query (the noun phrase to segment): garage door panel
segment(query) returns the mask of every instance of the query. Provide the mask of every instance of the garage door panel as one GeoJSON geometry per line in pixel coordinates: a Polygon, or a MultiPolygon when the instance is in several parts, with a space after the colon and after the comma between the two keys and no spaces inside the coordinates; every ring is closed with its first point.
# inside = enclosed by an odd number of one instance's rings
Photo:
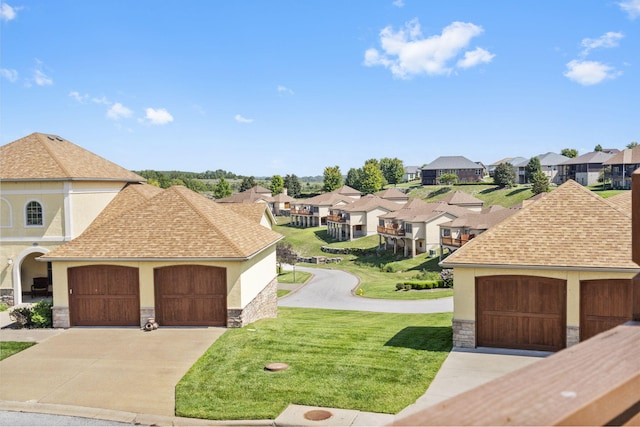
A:
{"type": "Polygon", "coordinates": [[[529,276],[492,276],[476,278],[477,345],[482,346],[555,351],[565,347],[566,332],[565,326],[566,300],[566,282],[562,280],[529,276]]]}
{"type": "Polygon", "coordinates": [[[70,296],[69,302],[71,326],[138,326],[140,321],[139,316],[140,307],[138,269],[131,267],[104,265],[75,267],[68,269],[68,280],[70,296]]]}
{"type": "Polygon", "coordinates": [[[634,282],[630,279],[610,279],[608,280],[586,280],[580,282],[580,340],[582,341],[621,324],[632,319],[633,315],[632,287],[634,282]]]}
{"type": "Polygon", "coordinates": [[[156,319],[161,325],[172,326],[226,326],[227,311],[226,304],[226,268],[192,265],[184,265],[159,268],[155,270],[155,279],[156,319]]]}

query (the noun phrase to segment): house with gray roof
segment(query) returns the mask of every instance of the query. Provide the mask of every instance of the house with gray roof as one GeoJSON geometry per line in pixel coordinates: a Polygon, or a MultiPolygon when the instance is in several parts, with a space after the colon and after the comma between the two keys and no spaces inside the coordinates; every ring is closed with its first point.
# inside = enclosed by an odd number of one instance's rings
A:
{"type": "Polygon", "coordinates": [[[596,151],[584,154],[575,158],[571,158],[563,163],[559,164],[560,170],[560,174],[565,181],[571,179],[585,186],[597,184],[600,174],[605,166],[603,163],[612,158],[619,150],[596,151]]]}
{"type": "Polygon", "coordinates": [[[405,166],[404,168],[403,181],[407,182],[415,180],[420,179],[420,167],[418,166],[405,166]]]}
{"type": "MultiPolygon", "coordinates": [[[[549,152],[535,156],[540,160],[541,170],[548,178],[550,183],[556,184],[560,184],[565,181],[566,181],[560,172],[560,167],[558,166],[568,160],[570,158],[560,154],[549,152]]],[[[526,159],[518,164],[514,164],[514,168],[516,168],[517,179],[519,184],[524,184],[528,183],[525,173],[526,167],[530,159],[526,159]]]]}
{"type": "Polygon", "coordinates": [[[458,182],[481,182],[484,176],[484,167],[462,156],[441,156],[421,169],[421,173],[422,185],[441,185],[439,179],[442,175],[449,174],[455,174],[458,178],[458,182]]]}
{"type": "Polygon", "coordinates": [[[603,165],[611,167],[611,179],[613,188],[622,189],[631,189],[631,176],[634,171],[640,167],[640,146],[637,146],[631,149],[625,149],[621,152],[617,153],[608,160],[602,163],[603,165]]]}

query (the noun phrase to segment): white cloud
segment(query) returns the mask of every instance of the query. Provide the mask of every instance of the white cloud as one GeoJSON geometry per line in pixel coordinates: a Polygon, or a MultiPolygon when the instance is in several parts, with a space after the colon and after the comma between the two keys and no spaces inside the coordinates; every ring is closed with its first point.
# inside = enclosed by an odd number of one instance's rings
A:
{"type": "MultiPolygon", "coordinates": [[[[469,44],[471,39],[483,33],[483,28],[472,23],[454,22],[443,29],[441,34],[433,35],[425,38],[422,34],[418,19],[414,19],[396,32],[391,26],[386,27],[380,31],[380,41],[382,52],[375,49],[368,49],[365,53],[364,66],[371,66],[380,65],[390,69],[393,75],[400,78],[409,78],[414,75],[424,74],[431,75],[450,74],[454,67],[451,63],[469,44]]],[[[456,66],[466,68],[491,61],[494,55],[483,49],[465,52],[465,59],[460,60],[456,66]]]]}
{"type": "Polygon", "coordinates": [[[166,109],[162,108],[157,109],[151,108],[145,108],[146,113],[145,120],[149,123],[155,125],[163,125],[171,122],[175,119],[173,117],[166,109]]]}
{"type": "Polygon", "coordinates": [[[10,69],[0,68],[0,76],[6,79],[11,82],[16,82],[18,78],[18,73],[15,69],[10,69]]]}
{"type": "Polygon", "coordinates": [[[76,100],[78,102],[83,104],[88,100],[89,96],[89,95],[86,94],[82,95],[78,92],[77,91],[73,91],[69,93],[69,96],[76,100]]]}
{"type": "Polygon", "coordinates": [[[622,72],[617,71],[612,67],[606,65],[596,61],[587,61],[573,60],[566,64],[567,66],[567,70],[564,74],[565,77],[582,85],[588,86],[598,84],[609,79],[614,79],[620,76],[622,72]]]}
{"type": "Polygon", "coordinates": [[[112,103],[106,99],[108,98],[104,97],[99,98],[95,97],[94,96],[91,100],[93,103],[105,105],[109,105],[112,103]]]}
{"type": "Polygon", "coordinates": [[[580,53],[584,56],[588,55],[592,49],[601,48],[608,48],[617,47],[619,41],[625,36],[621,33],[617,32],[608,32],[603,35],[599,37],[594,39],[590,38],[586,38],[581,41],[581,46],[584,47],[583,51],[580,53]]]}
{"type": "Polygon", "coordinates": [[[35,69],[33,79],[37,86],[46,86],[51,85],[53,84],[53,80],[48,76],[40,69],[35,69]]]}
{"type": "Polygon", "coordinates": [[[404,1],[402,0],[394,0],[392,4],[397,7],[400,8],[404,7],[405,5],[404,1]]]}
{"type": "Polygon", "coordinates": [[[114,120],[119,120],[125,118],[131,117],[133,113],[131,110],[121,104],[121,103],[115,102],[107,112],[107,118],[114,120]]]}
{"type": "Polygon", "coordinates": [[[464,57],[457,62],[457,66],[461,68],[470,68],[482,63],[489,63],[495,56],[495,55],[482,48],[479,47],[474,50],[465,52],[464,57]]]}
{"type": "Polygon", "coordinates": [[[280,84],[277,88],[278,92],[281,94],[288,94],[293,95],[294,93],[295,92],[291,89],[281,85],[280,84]]]}
{"type": "Polygon", "coordinates": [[[628,0],[618,3],[618,4],[623,11],[624,11],[629,15],[630,19],[634,19],[640,16],[640,0],[628,0]]]}
{"type": "Polygon", "coordinates": [[[238,114],[233,118],[238,122],[241,123],[247,123],[245,124],[251,123],[255,120],[253,119],[246,118],[238,114]]]}
{"type": "Polygon", "coordinates": [[[16,15],[16,10],[19,10],[17,9],[12,7],[8,4],[4,2],[2,2],[0,9],[0,19],[4,20],[5,21],[9,21],[15,19],[16,15]]]}

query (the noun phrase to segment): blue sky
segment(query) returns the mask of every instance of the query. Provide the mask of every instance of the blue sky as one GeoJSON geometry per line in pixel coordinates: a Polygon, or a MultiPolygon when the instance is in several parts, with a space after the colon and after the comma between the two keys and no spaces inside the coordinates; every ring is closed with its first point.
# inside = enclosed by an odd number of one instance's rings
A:
{"type": "Polygon", "coordinates": [[[459,155],[488,164],[506,157],[527,157],[571,147],[584,154],[598,145],[620,149],[640,137],[640,0],[536,0],[508,1],[356,0],[154,1],[0,0],[0,142],[4,144],[34,132],[57,134],[127,168],[196,171],[223,169],[244,175],[321,175],[325,167],[338,165],[344,174],[371,158],[398,157],[407,165],[423,165],[443,155],[459,155]]]}

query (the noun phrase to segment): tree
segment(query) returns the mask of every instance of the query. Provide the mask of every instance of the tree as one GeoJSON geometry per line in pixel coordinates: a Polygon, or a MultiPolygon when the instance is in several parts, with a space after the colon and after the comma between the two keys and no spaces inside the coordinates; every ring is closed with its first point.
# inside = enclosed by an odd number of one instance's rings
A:
{"type": "Polygon", "coordinates": [[[639,143],[635,141],[633,141],[628,144],[627,144],[626,148],[631,149],[639,145],[639,143]]]}
{"type": "Polygon", "coordinates": [[[545,173],[541,171],[536,171],[533,176],[531,181],[532,185],[531,189],[534,195],[536,195],[545,192],[549,192],[549,179],[545,173]]]}
{"type": "Polygon", "coordinates": [[[352,167],[348,172],[346,177],[345,184],[348,186],[360,191],[361,189],[362,175],[363,173],[362,168],[357,169],[352,167]]]}
{"type": "Polygon", "coordinates": [[[374,193],[378,191],[383,187],[384,183],[384,179],[383,174],[380,168],[373,163],[367,163],[362,167],[362,172],[359,191],[365,194],[370,194],[374,193]]]}
{"type": "Polygon", "coordinates": [[[528,163],[525,168],[525,176],[526,182],[531,182],[533,178],[534,173],[538,171],[541,171],[541,166],[540,161],[538,157],[532,157],[528,163]]]}
{"type": "Polygon", "coordinates": [[[279,175],[273,175],[270,181],[270,188],[272,195],[276,195],[282,193],[284,186],[284,179],[279,175]]]}
{"type": "Polygon", "coordinates": [[[561,154],[567,157],[572,158],[576,158],[578,155],[578,150],[575,149],[565,148],[561,151],[561,154]]]}
{"type": "Polygon", "coordinates": [[[293,279],[295,282],[295,266],[297,262],[298,255],[293,249],[292,245],[288,242],[281,241],[276,244],[276,259],[278,264],[279,274],[282,272],[282,264],[288,264],[293,266],[293,279]]]}
{"type": "Polygon", "coordinates": [[[230,184],[226,181],[224,177],[221,177],[215,185],[213,192],[215,199],[219,199],[231,196],[232,190],[230,184]]]}
{"type": "Polygon", "coordinates": [[[301,184],[298,177],[294,174],[284,176],[284,188],[287,188],[287,192],[289,196],[295,198],[299,196],[301,192],[301,184]]]}
{"type": "Polygon", "coordinates": [[[512,164],[507,162],[508,163],[503,163],[497,166],[494,171],[494,183],[501,187],[511,187],[515,186],[516,180],[516,173],[514,168],[512,164]]]}
{"type": "Polygon", "coordinates": [[[257,185],[254,176],[249,176],[251,177],[243,177],[239,190],[241,192],[248,190],[256,186],[257,185]]]}
{"type": "Polygon", "coordinates": [[[339,166],[334,166],[332,167],[325,167],[324,172],[324,182],[323,191],[330,192],[336,190],[342,186],[343,180],[340,170],[339,166]]]}
{"type": "Polygon", "coordinates": [[[608,166],[603,166],[599,173],[598,182],[602,183],[602,189],[604,189],[611,179],[611,165],[606,165],[608,166]]]}
{"type": "Polygon", "coordinates": [[[401,181],[404,174],[404,169],[403,162],[397,158],[382,158],[380,161],[380,167],[383,175],[387,182],[387,183],[395,185],[401,181]]]}
{"type": "Polygon", "coordinates": [[[445,173],[447,174],[442,174],[438,179],[438,180],[441,184],[448,185],[453,185],[457,183],[458,179],[457,175],[453,173],[445,173]]]}
{"type": "Polygon", "coordinates": [[[595,152],[602,152],[603,150],[602,146],[599,144],[597,144],[594,149],[595,152]]]}

